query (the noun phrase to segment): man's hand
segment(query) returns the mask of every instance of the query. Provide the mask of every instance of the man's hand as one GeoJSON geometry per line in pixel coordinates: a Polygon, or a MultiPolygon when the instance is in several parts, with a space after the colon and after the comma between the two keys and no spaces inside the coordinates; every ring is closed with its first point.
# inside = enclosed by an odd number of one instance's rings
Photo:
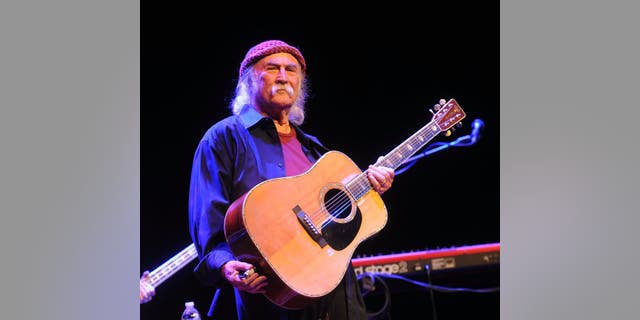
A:
{"type": "Polygon", "coordinates": [[[151,283],[151,280],[149,275],[149,271],[144,271],[144,272],[140,279],[140,304],[150,301],[155,294],[155,289],[151,283]]]}
{"type": "Polygon", "coordinates": [[[251,264],[235,260],[231,260],[224,264],[221,269],[221,272],[224,278],[233,286],[239,289],[251,293],[265,293],[264,287],[268,284],[266,276],[257,273],[251,264]],[[249,275],[244,277],[245,273],[249,275]]]}
{"type": "MultiPolygon", "coordinates": [[[[392,185],[395,174],[394,170],[390,168],[378,166],[370,165],[367,171],[367,176],[373,187],[379,194],[382,194],[388,190],[392,185]]],[[[380,161],[382,157],[377,160],[380,161]]]]}

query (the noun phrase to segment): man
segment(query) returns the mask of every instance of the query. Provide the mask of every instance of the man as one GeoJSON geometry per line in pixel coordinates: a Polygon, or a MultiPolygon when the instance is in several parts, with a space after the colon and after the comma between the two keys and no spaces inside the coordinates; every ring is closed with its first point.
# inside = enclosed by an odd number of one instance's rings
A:
{"type": "MultiPolygon", "coordinates": [[[[199,254],[200,261],[195,269],[196,276],[204,284],[219,287],[229,284],[234,287],[238,319],[366,319],[366,312],[355,274],[350,263],[343,279],[333,291],[302,310],[286,310],[275,305],[261,294],[270,280],[258,270],[245,278],[245,271],[254,270],[251,264],[240,261],[234,256],[225,240],[224,231],[224,217],[229,205],[259,183],[269,179],[300,174],[306,172],[318,158],[328,151],[316,137],[304,133],[299,126],[304,122],[304,106],[306,95],[306,61],[298,49],[282,41],[269,40],[252,47],[247,53],[240,67],[236,95],[231,105],[234,114],[216,123],[205,133],[195,152],[192,170],[189,200],[189,216],[191,236],[199,254]]],[[[367,176],[374,190],[381,194],[390,188],[395,172],[389,168],[369,166],[367,176]]]]}

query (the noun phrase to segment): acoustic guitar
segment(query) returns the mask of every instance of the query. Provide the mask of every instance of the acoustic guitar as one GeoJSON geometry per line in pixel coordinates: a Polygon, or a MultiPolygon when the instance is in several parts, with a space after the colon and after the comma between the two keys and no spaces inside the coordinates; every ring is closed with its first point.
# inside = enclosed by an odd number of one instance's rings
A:
{"type": "MultiPolygon", "coordinates": [[[[339,151],[328,151],[310,169],[300,175],[271,179],[258,184],[231,204],[226,213],[224,224],[225,237],[234,255],[240,260],[253,264],[256,271],[268,277],[265,295],[274,304],[287,309],[301,309],[316,299],[329,293],[339,284],[345,273],[355,250],[360,243],[380,231],[387,223],[387,209],[379,194],[374,191],[366,175],[349,157],[339,151]]],[[[466,115],[455,99],[450,99],[434,113],[431,121],[378,161],[375,165],[396,169],[442,131],[447,131],[462,120],[466,115]]]]}

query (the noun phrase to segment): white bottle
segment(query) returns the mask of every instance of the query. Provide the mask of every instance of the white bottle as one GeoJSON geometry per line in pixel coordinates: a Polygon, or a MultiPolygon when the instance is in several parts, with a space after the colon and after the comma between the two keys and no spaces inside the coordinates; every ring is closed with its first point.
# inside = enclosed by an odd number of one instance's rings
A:
{"type": "Polygon", "coordinates": [[[194,302],[190,301],[189,302],[185,302],[185,309],[183,312],[181,319],[184,320],[201,320],[200,314],[198,310],[194,307],[194,302]]]}

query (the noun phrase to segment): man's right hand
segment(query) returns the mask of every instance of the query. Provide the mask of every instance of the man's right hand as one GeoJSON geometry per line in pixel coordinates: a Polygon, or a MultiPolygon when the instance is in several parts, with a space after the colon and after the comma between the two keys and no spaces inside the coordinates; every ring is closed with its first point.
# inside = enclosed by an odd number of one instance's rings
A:
{"type": "Polygon", "coordinates": [[[222,276],[233,286],[240,290],[252,293],[265,293],[264,287],[268,285],[266,276],[254,272],[245,278],[241,277],[244,272],[253,269],[253,265],[240,261],[232,260],[225,263],[221,268],[222,276]]]}

